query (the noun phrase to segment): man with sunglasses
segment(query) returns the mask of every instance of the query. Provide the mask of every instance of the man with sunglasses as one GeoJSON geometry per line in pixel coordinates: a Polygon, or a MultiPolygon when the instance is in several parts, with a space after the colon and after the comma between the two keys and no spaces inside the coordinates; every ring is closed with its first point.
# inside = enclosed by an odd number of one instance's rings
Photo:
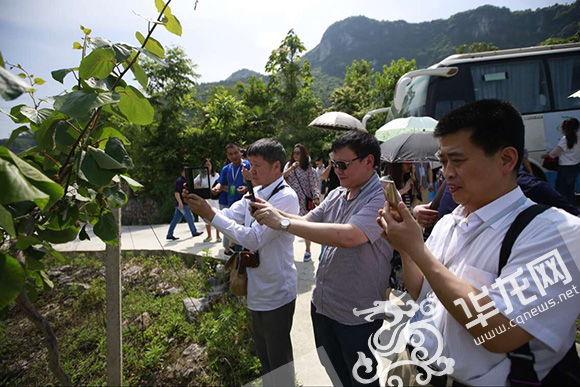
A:
{"type": "Polygon", "coordinates": [[[376,139],[367,132],[351,131],[339,137],[333,144],[331,163],[340,181],[341,187],[332,191],[320,205],[303,217],[287,213],[276,209],[267,203],[260,202],[251,205],[256,208],[254,216],[258,222],[276,230],[283,230],[294,235],[307,238],[326,247],[318,268],[312,301],[311,310],[316,346],[324,348],[330,362],[323,356],[319,357],[334,385],[361,385],[353,376],[353,370],[363,379],[371,378],[376,372],[374,362],[371,372],[366,375],[364,367],[355,366],[361,351],[369,359],[374,359],[368,347],[369,338],[381,327],[383,316],[379,315],[371,322],[353,314],[353,310],[371,309],[376,301],[385,301],[389,279],[393,249],[381,235],[382,229],[376,224],[376,212],[384,206],[385,200],[380,182],[375,170],[380,160],[380,148],[376,139]],[[339,380],[335,380],[335,371],[339,380]]]}

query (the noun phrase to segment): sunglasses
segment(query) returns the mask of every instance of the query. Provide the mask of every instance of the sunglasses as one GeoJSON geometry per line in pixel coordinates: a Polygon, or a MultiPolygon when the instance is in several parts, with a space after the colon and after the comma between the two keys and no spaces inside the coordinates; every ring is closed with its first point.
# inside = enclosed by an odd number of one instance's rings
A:
{"type": "Polygon", "coordinates": [[[347,169],[351,163],[357,160],[364,158],[365,156],[361,157],[358,157],[353,159],[349,161],[338,161],[330,160],[330,162],[333,168],[338,169],[343,171],[347,169]]]}

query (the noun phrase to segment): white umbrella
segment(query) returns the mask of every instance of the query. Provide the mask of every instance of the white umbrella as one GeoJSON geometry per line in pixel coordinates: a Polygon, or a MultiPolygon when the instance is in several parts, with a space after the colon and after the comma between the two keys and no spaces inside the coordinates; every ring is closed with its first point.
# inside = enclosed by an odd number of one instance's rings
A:
{"type": "Polygon", "coordinates": [[[398,118],[391,121],[379,128],[375,134],[375,137],[380,141],[386,141],[398,135],[405,133],[410,133],[424,131],[433,131],[438,122],[438,121],[430,117],[409,117],[405,118],[398,118]]]}
{"type": "Polygon", "coordinates": [[[567,97],[570,98],[580,98],[580,90],[577,91],[569,96],[567,97]]]}
{"type": "Polygon", "coordinates": [[[346,113],[340,112],[328,112],[313,120],[308,126],[315,127],[323,129],[346,130],[355,130],[366,131],[363,126],[360,120],[346,113]]]}

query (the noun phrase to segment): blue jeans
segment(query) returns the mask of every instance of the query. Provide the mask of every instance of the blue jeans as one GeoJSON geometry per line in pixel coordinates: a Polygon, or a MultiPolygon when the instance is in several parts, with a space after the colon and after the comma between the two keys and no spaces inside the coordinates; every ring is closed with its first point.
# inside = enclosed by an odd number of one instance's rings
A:
{"type": "Polygon", "coordinates": [[[183,209],[181,211],[178,206],[175,206],[175,211],[174,216],[170,224],[169,229],[167,234],[167,238],[171,238],[177,225],[183,217],[185,217],[192,235],[197,233],[196,227],[194,223],[193,215],[190,210],[186,205],[183,205],[183,209]]]}
{"type": "Polygon", "coordinates": [[[355,380],[353,376],[353,368],[359,359],[358,352],[364,353],[368,359],[372,360],[371,373],[365,373],[365,367],[357,368],[358,374],[362,379],[371,379],[377,371],[377,363],[368,346],[369,337],[377,331],[382,326],[383,320],[379,320],[359,325],[352,326],[342,324],[317,312],[314,304],[311,304],[311,316],[313,325],[316,347],[323,347],[330,361],[328,365],[326,359],[319,358],[325,368],[334,385],[353,386],[379,386],[379,378],[370,384],[363,384],[355,380]],[[335,371],[340,381],[333,380],[335,371]]]}

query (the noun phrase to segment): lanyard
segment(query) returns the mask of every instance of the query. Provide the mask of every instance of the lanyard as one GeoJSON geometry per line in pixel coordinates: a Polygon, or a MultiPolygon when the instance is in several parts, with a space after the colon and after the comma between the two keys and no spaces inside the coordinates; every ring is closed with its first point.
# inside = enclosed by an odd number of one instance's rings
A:
{"type": "MultiPolygon", "coordinates": [[[[479,236],[482,232],[507,214],[511,212],[523,204],[527,199],[524,195],[523,197],[514,202],[509,206],[486,221],[485,221],[470,235],[468,237],[462,246],[462,250],[463,249],[479,236]]],[[[454,224],[453,229],[448,232],[442,252],[444,255],[447,252],[456,224],[454,224]]],[[[456,256],[456,252],[446,262],[442,262],[446,268],[450,267],[453,261],[456,256]]]]}
{"type": "Polygon", "coordinates": [[[230,170],[232,178],[233,179],[232,184],[235,185],[235,182],[243,166],[243,161],[238,168],[238,169],[235,175],[234,174],[233,170],[234,166],[233,164],[231,165],[230,170]]]}

